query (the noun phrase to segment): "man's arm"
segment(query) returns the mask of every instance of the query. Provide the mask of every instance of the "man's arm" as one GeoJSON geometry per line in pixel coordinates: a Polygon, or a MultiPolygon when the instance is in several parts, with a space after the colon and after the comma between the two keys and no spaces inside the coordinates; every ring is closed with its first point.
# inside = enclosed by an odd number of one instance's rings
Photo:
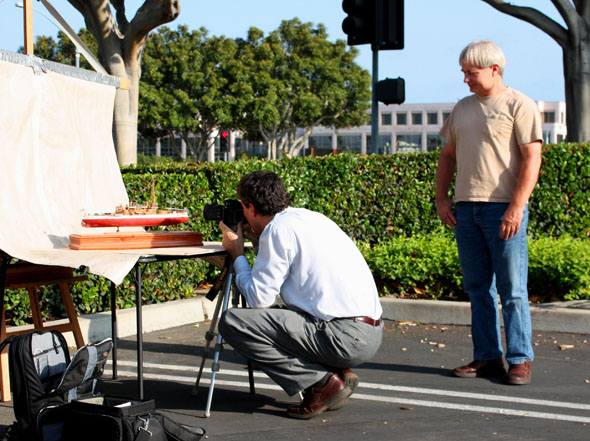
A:
{"type": "Polygon", "coordinates": [[[446,144],[441,152],[439,159],[436,176],[436,197],[437,213],[441,221],[453,228],[456,226],[456,220],[452,210],[453,202],[448,194],[450,185],[456,169],[456,150],[455,145],[450,144],[446,144]]]}
{"type": "Polygon", "coordinates": [[[524,208],[537,182],[542,159],[541,148],[541,141],[533,141],[535,142],[520,145],[520,149],[522,156],[522,161],[515,192],[511,201],[503,217],[502,223],[500,227],[500,238],[508,240],[519,232],[524,212],[524,208]]]}

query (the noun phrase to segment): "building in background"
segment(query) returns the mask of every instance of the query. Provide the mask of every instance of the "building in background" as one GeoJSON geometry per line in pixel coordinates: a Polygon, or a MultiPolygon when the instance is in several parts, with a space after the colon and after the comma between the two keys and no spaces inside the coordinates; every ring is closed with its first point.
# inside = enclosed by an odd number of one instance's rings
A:
{"type": "MultiPolygon", "coordinates": [[[[429,103],[425,104],[379,105],[379,138],[377,142],[377,154],[387,154],[434,151],[442,145],[445,141],[437,134],[454,107],[455,103],[429,103]]],[[[313,130],[306,146],[307,154],[321,155],[344,151],[348,152],[365,153],[370,152],[371,125],[341,129],[336,129],[328,127],[318,127],[313,130]]],[[[538,106],[543,118],[543,142],[547,144],[554,143],[559,143],[565,140],[566,135],[565,102],[547,102],[537,101],[538,106]]]]}
{"type": "MultiPolygon", "coordinates": [[[[450,114],[456,103],[428,103],[424,104],[379,105],[379,138],[377,142],[377,154],[411,153],[434,151],[443,145],[444,141],[438,134],[443,123],[450,114]]],[[[365,154],[370,152],[371,134],[371,125],[339,129],[321,126],[314,128],[300,155],[307,156],[311,155],[320,156],[334,154],[341,152],[349,152],[365,154]]],[[[567,132],[565,102],[550,102],[536,101],[543,118],[543,143],[548,144],[556,144],[565,140],[567,132]]],[[[220,153],[218,142],[216,143],[215,160],[232,160],[244,156],[266,158],[266,145],[262,143],[244,141],[237,132],[231,132],[228,153],[220,153]]],[[[176,139],[172,142],[167,138],[155,141],[139,137],[138,142],[138,153],[172,157],[176,159],[186,159],[186,147],[180,139],[176,139]]]]}

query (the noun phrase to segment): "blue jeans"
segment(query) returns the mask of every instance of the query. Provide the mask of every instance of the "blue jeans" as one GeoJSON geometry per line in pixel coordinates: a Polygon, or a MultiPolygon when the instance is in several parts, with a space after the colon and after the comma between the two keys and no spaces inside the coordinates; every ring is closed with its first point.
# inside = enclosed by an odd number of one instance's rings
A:
{"type": "Polygon", "coordinates": [[[471,301],[472,323],[472,338],[474,346],[474,360],[485,360],[503,358],[503,352],[497,296],[500,295],[506,339],[506,359],[509,364],[517,364],[534,358],[531,341],[532,335],[527,286],[528,260],[527,235],[528,215],[528,205],[524,210],[524,214],[519,233],[508,240],[500,239],[499,232],[502,219],[509,203],[465,202],[458,202],[455,207],[456,226],[455,233],[463,276],[463,288],[469,295],[471,301]]]}

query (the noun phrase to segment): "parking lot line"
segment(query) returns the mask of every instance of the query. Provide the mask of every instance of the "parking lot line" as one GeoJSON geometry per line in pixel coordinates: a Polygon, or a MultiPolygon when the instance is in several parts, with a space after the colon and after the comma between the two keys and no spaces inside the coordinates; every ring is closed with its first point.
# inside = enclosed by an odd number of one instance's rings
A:
{"type": "MultiPolygon", "coordinates": [[[[541,412],[529,409],[515,409],[499,407],[483,406],[467,403],[456,403],[445,401],[422,400],[411,397],[389,396],[356,393],[350,398],[380,402],[402,404],[408,406],[419,406],[444,409],[496,414],[571,422],[590,423],[590,417],[571,415],[564,413],[541,412]]],[[[569,409],[590,410],[589,404],[526,398],[503,395],[491,395],[456,391],[361,382],[358,389],[370,389],[383,392],[392,392],[461,398],[475,401],[479,400],[505,402],[537,406],[544,406],[561,409],[569,409]]],[[[159,364],[155,363],[144,363],[144,368],[155,369],[177,372],[190,372],[192,376],[175,375],[162,373],[144,372],[144,379],[176,382],[194,384],[198,367],[196,366],[159,364]]],[[[233,370],[221,369],[217,374],[216,385],[241,388],[249,387],[249,382],[227,380],[219,377],[233,376],[238,377],[247,377],[247,370],[233,370]]],[[[279,386],[263,382],[256,382],[257,389],[281,390],[279,386]]],[[[136,372],[132,371],[119,370],[119,375],[123,377],[136,377],[136,372]]],[[[136,367],[135,362],[122,360],[117,363],[121,366],[136,367]]],[[[260,372],[255,372],[255,377],[267,379],[266,375],[260,372]]],[[[203,377],[200,381],[205,385],[211,384],[209,378],[203,377]]],[[[207,369],[203,373],[209,373],[207,369]]]]}

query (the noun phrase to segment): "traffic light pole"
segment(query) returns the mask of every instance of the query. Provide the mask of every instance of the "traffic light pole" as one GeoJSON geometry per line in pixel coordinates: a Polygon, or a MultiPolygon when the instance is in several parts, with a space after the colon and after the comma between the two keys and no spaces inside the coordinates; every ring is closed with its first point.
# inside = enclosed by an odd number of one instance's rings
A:
{"type": "Polygon", "coordinates": [[[372,44],[372,51],[373,55],[372,62],[372,100],[371,123],[371,135],[370,154],[377,154],[377,143],[379,127],[379,116],[377,94],[376,92],[378,79],[378,57],[379,51],[376,44],[372,44]]]}

